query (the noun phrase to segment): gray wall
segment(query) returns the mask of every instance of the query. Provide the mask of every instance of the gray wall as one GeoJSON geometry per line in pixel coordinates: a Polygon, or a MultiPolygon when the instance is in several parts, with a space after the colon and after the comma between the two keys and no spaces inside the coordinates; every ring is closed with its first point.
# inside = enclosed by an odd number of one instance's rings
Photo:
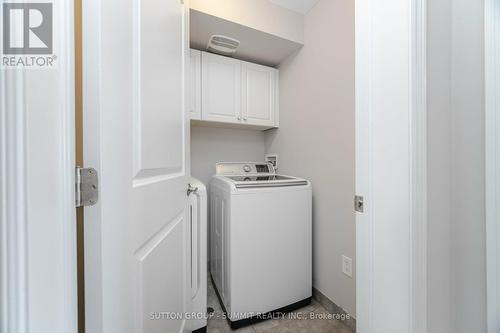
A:
{"type": "Polygon", "coordinates": [[[486,309],[485,208],[484,204],[485,188],[484,74],[484,1],[454,0],[452,4],[452,105],[451,127],[452,135],[452,173],[451,197],[452,201],[452,284],[454,288],[452,295],[454,332],[486,332],[486,309]]]}
{"type": "Polygon", "coordinates": [[[451,181],[450,173],[451,167],[451,6],[451,0],[434,0],[428,2],[428,28],[427,91],[428,111],[427,115],[428,147],[428,270],[428,333],[451,333],[452,322],[451,303],[452,286],[451,279],[451,181]]]}
{"type": "Polygon", "coordinates": [[[263,161],[265,154],[264,133],[260,131],[234,129],[191,126],[191,173],[193,177],[197,178],[207,185],[215,171],[215,163],[225,161],[263,161]]]}
{"type": "Polygon", "coordinates": [[[344,254],[352,258],[355,266],[355,225],[353,208],[355,160],[354,115],[354,2],[350,0],[322,0],[305,16],[304,47],[280,65],[280,129],[266,131],[266,151],[279,154],[279,172],[303,177],[312,181],[313,187],[313,283],[316,288],[348,312],[355,315],[355,280],[344,275],[341,270],[341,255],[344,254]]]}
{"type": "Polygon", "coordinates": [[[428,181],[429,189],[428,288],[428,321],[429,333],[474,332],[481,333],[486,332],[486,285],[484,181],[484,37],[484,2],[465,0],[436,0],[428,2],[428,181]]]}

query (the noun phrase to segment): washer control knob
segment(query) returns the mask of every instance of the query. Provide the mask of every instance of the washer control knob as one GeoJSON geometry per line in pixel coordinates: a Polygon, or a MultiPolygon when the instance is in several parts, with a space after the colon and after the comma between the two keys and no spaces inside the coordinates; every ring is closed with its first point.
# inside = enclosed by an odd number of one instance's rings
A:
{"type": "Polygon", "coordinates": [[[251,171],[251,167],[248,165],[244,165],[243,170],[248,173],[249,172],[251,171]]]}

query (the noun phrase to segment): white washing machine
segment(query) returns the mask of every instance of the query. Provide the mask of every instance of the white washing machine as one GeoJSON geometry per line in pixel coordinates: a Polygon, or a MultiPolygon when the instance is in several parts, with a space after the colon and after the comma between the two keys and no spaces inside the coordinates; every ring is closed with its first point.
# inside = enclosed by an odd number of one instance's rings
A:
{"type": "Polygon", "coordinates": [[[227,314],[232,328],[236,328],[269,318],[268,312],[287,312],[306,305],[310,302],[312,294],[312,187],[309,181],[299,178],[277,174],[270,163],[242,162],[238,163],[217,163],[216,172],[210,184],[210,272],[220,300],[227,314]]]}

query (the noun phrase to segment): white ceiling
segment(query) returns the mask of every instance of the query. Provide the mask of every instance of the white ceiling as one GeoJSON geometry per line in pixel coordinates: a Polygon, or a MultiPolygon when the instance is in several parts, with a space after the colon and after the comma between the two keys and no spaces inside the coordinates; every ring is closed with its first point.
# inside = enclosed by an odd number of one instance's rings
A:
{"type": "Polygon", "coordinates": [[[300,13],[305,14],[320,0],[268,0],[280,6],[291,10],[300,13]]]}

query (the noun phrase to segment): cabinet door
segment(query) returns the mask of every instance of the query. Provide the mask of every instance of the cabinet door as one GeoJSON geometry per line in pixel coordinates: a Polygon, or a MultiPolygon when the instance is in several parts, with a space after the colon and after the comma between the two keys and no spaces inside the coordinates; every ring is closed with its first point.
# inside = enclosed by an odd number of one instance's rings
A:
{"type": "Polygon", "coordinates": [[[189,101],[188,99],[189,106],[188,111],[190,119],[201,120],[201,51],[192,49],[190,51],[189,85],[189,101]]]}
{"type": "Polygon", "coordinates": [[[209,53],[202,51],[202,120],[232,123],[241,123],[241,62],[238,60],[209,53]]]}
{"type": "Polygon", "coordinates": [[[273,68],[246,62],[242,62],[242,116],[244,124],[268,126],[275,126],[277,99],[277,84],[278,71],[273,68]]]}

